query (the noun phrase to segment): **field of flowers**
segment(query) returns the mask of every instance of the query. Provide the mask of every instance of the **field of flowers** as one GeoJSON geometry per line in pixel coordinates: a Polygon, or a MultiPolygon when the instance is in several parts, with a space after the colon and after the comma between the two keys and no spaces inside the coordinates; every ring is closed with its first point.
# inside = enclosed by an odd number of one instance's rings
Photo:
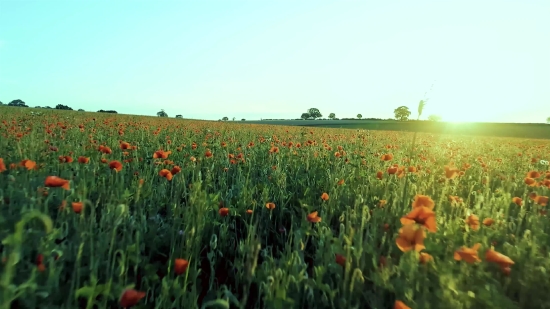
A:
{"type": "Polygon", "coordinates": [[[0,120],[0,309],[17,308],[286,308],[412,308],[416,309],[493,308],[550,308],[550,222],[546,212],[550,187],[550,141],[539,140],[469,137],[394,132],[275,126],[72,112],[46,111],[41,115],[31,115],[29,109],[1,107],[0,120]]]}

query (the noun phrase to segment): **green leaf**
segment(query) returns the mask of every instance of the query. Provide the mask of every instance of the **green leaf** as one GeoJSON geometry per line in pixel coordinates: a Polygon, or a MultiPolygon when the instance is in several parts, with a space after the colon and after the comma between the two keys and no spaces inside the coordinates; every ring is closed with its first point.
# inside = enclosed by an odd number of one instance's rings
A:
{"type": "Polygon", "coordinates": [[[75,299],[79,298],[80,297],[88,298],[93,297],[94,293],[95,292],[93,287],[86,286],[79,289],[75,292],[75,299]]]}
{"type": "Polygon", "coordinates": [[[205,302],[201,308],[202,309],[210,308],[215,309],[229,309],[230,307],[230,306],[229,302],[223,299],[218,299],[216,300],[210,301],[206,303],[205,302]]]}
{"type": "Polygon", "coordinates": [[[13,234],[8,235],[6,238],[5,237],[2,241],[2,244],[8,246],[14,245],[15,243],[15,238],[13,234]]]}

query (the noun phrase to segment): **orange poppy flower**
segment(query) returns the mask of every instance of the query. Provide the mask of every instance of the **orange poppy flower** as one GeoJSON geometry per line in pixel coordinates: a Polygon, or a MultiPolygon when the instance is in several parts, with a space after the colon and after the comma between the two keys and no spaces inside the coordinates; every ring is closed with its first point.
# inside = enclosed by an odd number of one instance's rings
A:
{"type": "Polygon", "coordinates": [[[387,169],[387,173],[390,175],[394,175],[395,174],[398,172],[398,167],[396,166],[392,166],[387,169]]]}
{"type": "Polygon", "coordinates": [[[82,164],[86,164],[89,163],[90,160],[89,157],[81,156],[78,157],[78,162],[82,164]]]}
{"type": "Polygon", "coordinates": [[[36,265],[39,265],[43,263],[44,258],[43,254],[38,254],[36,258],[36,265]]]}
{"type": "Polygon", "coordinates": [[[267,209],[272,210],[276,208],[276,205],[274,203],[270,202],[267,202],[269,203],[265,203],[267,204],[265,205],[267,209]]]}
{"type": "Polygon", "coordinates": [[[82,212],[84,205],[84,203],[82,202],[72,202],[72,208],[74,212],[78,214],[82,212]]]}
{"type": "Polygon", "coordinates": [[[523,204],[523,202],[521,198],[517,197],[513,197],[512,200],[512,202],[519,206],[522,206],[523,204]]]}
{"type": "Polygon", "coordinates": [[[189,263],[187,260],[180,258],[174,260],[174,271],[176,275],[182,275],[187,270],[189,263]]]}
{"type": "Polygon", "coordinates": [[[124,290],[119,299],[119,304],[124,308],[128,308],[136,305],[140,300],[146,296],[146,292],[138,291],[134,289],[127,289],[125,290],[124,290]]]}
{"type": "Polygon", "coordinates": [[[158,158],[163,159],[167,159],[168,157],[171,153],[171,151],[166,151],[166,152],[162,150],[157,150],[159,151],[155,151],[154,155],[153,153],[153,158],[156,159],[158,158]]]}
{"type": "Polygon", "coordinates": [[[413,208],[420,207],[426,207],[430,209],[432,211],[435,205],[434,201],[428,196],[424,195],[416,195],[412,205],[413,208]]]}
{"type": "Polygon", "coordinates": [[[120,145],[120,149],[123,150],[131,149],[131,145],[127,142],[121,142],[120,145]]]}
{"type": "Polygon", "coordinates": [[[346,258],[342,255],[340,254],[336,254],[335,257],[335,262],[343,267],[344,267],[346,262],[346,258]]]}
{"type": "Polygon", "coordinates": [[[435,214],[432,210],[426,207],[416,207],[408,214],[400,219],[400,222],[404,225],[412,224],[415,223],[425,227],[428,231],[433,232],[437,232],[437,227],[436,223],[435,214]]]}
{"type": "Polygon", "coordinates": [[[514,264],[515,264],[515,262],[507,256],[500,253],[492,249],[488,249],[485,255],[485,261],[490,262],[498,264],[501,266],[510,266],[514,264]]]}
{"type": "Polygon", "coordinates": [[[454,253],[454,260],[459,261],[463,260],[468,263],[473,263],[481,261],[478,256],[478,251],[481,245],[480,243],[476,243],[473,247],[469,248],[464,246],[462,247],[454,253]]]}
{"type": "Polygon", "coordinates": [[[70,190],[70,183],[69,181],[56,176],[47,176],[45,180],[45,186],[48,187],[61,187],[66,190],[70,190]]]}
{"type": "Polygon", "coordinates": [[[397,300],[396,300],[394,304],[394,305],[393,309],[412,309],[409,306],[405,305],[406,304],[401,301],[397,300]]]}
{"type": "Polygon", "coordinates": [[[307,221],[311,222],[312,223],[317,223],[322,221],[321,217],[318,217],[318,212],[316,211],[314,212],[313,212],[308,215],[307,216],[307,221]]]}
{"type": "Polygon", "coordinates": [[[465,221],[470,227],[473,230],[479,230],[480,225],[479,218],[479,217],[473,214],[472,214],[468,216],[468,217],[465,221]]]}
{"type": "Polygon", "coordinates": [[[485,218],[482,223],[484,224],[482,225],[489,226],[490,226],[494,224],[496,222],[491,218],[485,218]]]}
{"type": "Polygon", "coordinates": [[[454,196],[450,195],[449,198],[449,202],[450,200],[451,204],[459,204],[463,202],[462,198],[461,198],[458,196],[454,196]]]}
{"type": "Polygon", "coordinates": [[[422,264],[426,264],[432,261],[433,261],[433,257],[429,254],[424,252],[421,252],[419,255],[419,262],[422,264]]]}
{"type": "Polygon", "coordinates": [[[499,265],[503,272],[507,275],[510,273],[511,269],[511,265],[515,264],[515,262],[507,256],[500,253],[492,249],[488,249],[485,255],[485,260],[488,262],[495,263],[499,265]]]}
{"type": "Polygon", "coordinates": [[[60,156],[58,157],[59,163],[71,163],[73,162],[73,158],[70,156],[60,156]]]}
{"type": "Polygon", "coordinates": [[[547,196],[536,196],[533,201],[539,205],[543,206],[547,206],[549,199],[549,197],[547,196]]]}
{"type": "Polygon", "coordinates": [[[531,171],[526,174],[526,178],[531,178],[535,179],[540,177],[542,175],[539,172],[535,171],[531,171]]]}
{"type": "Polygon", "coordinates": [[[20,163],[21,166],[26,168],[27,170],[31,170],[35,168],[37,163],[31,160],[25,159],[26,160],[22,160],[20,163]]]}
{"type": "Polygon", "coordinates": [[[424,230],[420,227],[415,224],[409,224],[402,227],[399,231],[399,235],[396,240],[396,244],[401,251],[406,252],[414,249],[419,252],[425,248],[424,244],[424,240],[426,236],[424,230]]]}
{"type": "Polygon", "coordinates": [[[220,207],[218,211],[220,216],[224,217],[229,215],[229,208],[223,207],[221,209],[220,207]]]}
{"type": "Polygon", "coordinates": [[[0,158],[0,173],[1,173],[7,170],[3,158],[0,158]]]}
{"type": "Polygon", "coordinates": [[[524,183],[532,187],[537,186],[538,183],[537,183],[535,179],[527,177],[524,179],[524,183]]]}
{"type": "Polygon", "coordinates": [[[100,146],[99,146],[98,150],[103,153],[106,154],[111,154],[112,152],[112,151],[109,147],[102,145],[100,146]]]}
{"type": "Polygon", "coordinates": [[[459,176],[460,172],[461,171],[453,166],[446,166],[444,167],[445,171],[445,175],[447,179],[453,179],[458,176],[459,176]]]}
{"type": "Polygon", "coordinates": [[[175,175],[180,172],[181,172],[181,167],[180,167],[176,165],[176,166],[173,167],[170,172],[173,174],[171,175],[175,175]]]}
{"type": "Polygon", "coordinates": [[[163,169],[159,171],[159,176],[162,177],[166,178],[169,181],[171,181],[173,177],[173,174],[167,169],[163,169]]]}
{"type": "Polygon", "coordinates": [[[123,167],[122,163],[120,161],[114,160],[110,162],[109,163],[109,168],[115,170],[117,172],[121,171],[123,167]]]}
{"type": "Polygon", "coordinates": [[[321,199],[324,201],[328,201],[329,199],[329,195],[325,192],[321,195],[321,199]]]}
{"type": "Polygon", "coordinates": [[[385,154],[381,156],[381,160],[386,161],[391,161],[393,158],[393,154],[389,153],[390,154],[385,154]]]}

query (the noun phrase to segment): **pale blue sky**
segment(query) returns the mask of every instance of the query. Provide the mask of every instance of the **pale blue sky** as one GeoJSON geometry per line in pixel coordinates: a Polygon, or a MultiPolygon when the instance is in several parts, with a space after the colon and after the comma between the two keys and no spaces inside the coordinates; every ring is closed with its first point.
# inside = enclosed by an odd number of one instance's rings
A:
{"type": "Polygon", "coordinates": [[[297,118],[310,107],[318,107],[326,117],[332,111],[339,117],[354,117],[359,112],[365,117],[390,118],[396,106],[407,105],[414,111],[426,92],[429,99],[424,115],[437,114],[450,121],[544,122],[550,114],[550,0],[498,1],[413,1],[243,0],[149,1],[123,0],[68,0],[62,1],[0,0],[0,101],[7,103],[14,99],[23,99],[29,106],[63,104],[87,110],[114,109],[121,113],[153,115],[162,107],[171,116],[182,114],[185,118],[218,119],[224,116],[249,119],[272,118],[297,118]]]}

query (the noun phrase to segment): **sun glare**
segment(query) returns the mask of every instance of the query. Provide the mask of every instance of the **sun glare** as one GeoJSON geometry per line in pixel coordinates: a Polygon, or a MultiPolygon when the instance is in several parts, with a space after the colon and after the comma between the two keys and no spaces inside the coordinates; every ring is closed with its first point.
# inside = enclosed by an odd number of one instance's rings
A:
{"type": "Polygon", "coordinates": [[[441,113],[442,121],[459,124],[477,122],[488,122],[495,121],[488,115],[492,115],[490,113],[476,112],[474,113],[469,110],[465,110],[464,112],[460,111],[452,110],[441,113]]]}

